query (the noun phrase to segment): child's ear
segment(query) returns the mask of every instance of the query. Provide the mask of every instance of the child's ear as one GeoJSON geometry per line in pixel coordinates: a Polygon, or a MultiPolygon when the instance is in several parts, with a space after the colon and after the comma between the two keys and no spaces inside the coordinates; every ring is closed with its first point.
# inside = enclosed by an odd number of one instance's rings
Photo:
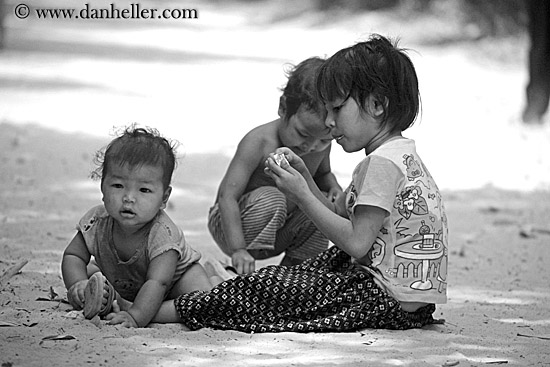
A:
{"type": "Polygon", "coordinates": [[[367,109],[372,116],[377,118],[382,116],[384,113],[387,107],[388,101],[386,97],[380,96],[384,99],[377,97],[372,94],[370,94],[367,98],[367,109]]]}
{"type": "Polygon", "coordinates": [[[168,187],[165,191],[163,195],[163,199],[161,209],[164,209],[166,206],[168,201],[171,194],[172,188],[173,187],[169,186],[168,187]]]}
{"type": "Polygon", "coordinates": [[[286,100],[284,96],[281,96],[280,98],[278,112],[279,117],[284,118],[284,117],[286,114],[287,109],[286,106],[286,100]]]}

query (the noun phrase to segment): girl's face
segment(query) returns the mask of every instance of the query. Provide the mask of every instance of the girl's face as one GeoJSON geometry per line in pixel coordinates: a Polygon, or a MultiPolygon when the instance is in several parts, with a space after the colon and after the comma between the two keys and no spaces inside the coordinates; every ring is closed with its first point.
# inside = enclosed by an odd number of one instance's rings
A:
{"type": "Polygon", "coordinates": [[[290,149],[299,156],[309,153],[321,151],[325,149],[331,144],[332,138],[330,131],[324,124],[324,113],[318,114],[301,106],[295,114],[288,119],[285,120],[284,116],[281,116],[283,120],[278,134],[282,144],[290,149]]]}
{"type": "Polygon", "coordinates": [[[125,165],[116,165],[109,167],[101,185],[101,190],[103,194],[103,201],[107,212],[111,215],[124,231],[131,233],[141,228],[155,217],[160,209],[164,209],[171,192],[171,188],[164,190],[162,181],[163,169],[158,167],[147,165],[136,167],[125,165]]]}
{"type": "MultiPolygon", "coordinates": [[[[379,114],[379,111],[371,111],[370,106],[367,106],[368,113],[361,108],[354,99],[348,96],[346,99],[341,98],[325,104],[327,111],[327,117],[324,124],[331,129],[331,135],[342,148],[347,152],[354,152],[363,149],[370,150],[373,142],[377,141],[377,137],[381,134],[380,124],[378,120],[375,116],[379,114]]],[[[372,103],[368,97],[367,104],[372,103]]]]}

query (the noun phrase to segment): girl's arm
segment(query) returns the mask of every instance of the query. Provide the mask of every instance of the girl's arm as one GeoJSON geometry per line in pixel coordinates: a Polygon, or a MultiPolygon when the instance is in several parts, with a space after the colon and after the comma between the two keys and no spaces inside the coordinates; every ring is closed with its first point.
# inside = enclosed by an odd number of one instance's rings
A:
{"type": "Polygon", "coordinates": [[[357,206],[352,220],[342,217],[331,210],[310,188],[304,177],[292,167],[279,167],[269,158],[268,166],[280,190],[292,198],[328,239],[355,259],[360,259],[366,256],[380,229],[387,212],[383,209],[372,206],[357,206]]]}
{"type": "Polygon", "coordinates": [[[87,264],[89,263],[91,256],[86,246],[82,233],[78,231],[65,250],[63,256],[61,266],[63,280],[67,290],[68,290],[67,295],[69,302],[75,309],[81,309],[84,304],[84,290],[87,284],[88,279],[87,270],[87,264]]]}
{"type": "Polygon", "coordinates": [[[147,274],[147,279],[139,291],[132,305],[127,311],[123,311],[115,314],[110,314],[109,320],[109,324],[125,324],[125,326],[142,327],[146,326],[153,318],[157,313],[164,299],[167,289],[170,285],[175,271],[178,258],[178,253],[174,250],[169,250],[154,258],[150,262],[147,274]]]}
{"type": "Polygon", "coordinates": [[[272,165],[276,166],[279,172],[281,170],[285,171],[289,167],[286,163],[282,163],[280,167],[275,163],[273,158],[274,154],[284,154],[292,169],[292,171],[296,173],[305,180],[306,185],[309,190],[321,203],[332,211],[339,214],[339,215],[346,216],[345,208],[343,206],[345,199],[343,195],[338,196],[334,201],[332,197],[329,198],[320,190],[311,174],[305,165],[302,159],[288,148],[284,147],[282,148],[278,148],[266,161],[266,167],[265,172],[271,176],[275,181],[279,189],[291,200],[295,202],[293,193],[284,191],[277,180],[280,179],[276,172],[271,169],[272,165]]]}

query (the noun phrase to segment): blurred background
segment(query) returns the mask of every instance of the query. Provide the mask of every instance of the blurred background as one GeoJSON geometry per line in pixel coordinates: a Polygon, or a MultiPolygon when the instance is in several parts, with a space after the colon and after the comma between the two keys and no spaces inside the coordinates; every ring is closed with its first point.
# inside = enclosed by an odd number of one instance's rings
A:
{"type": "MultiPolygon", "coordinates": [[[[307,0],[303,1],[281,0],[246,1],[242,0],[166,1],[148,1],[0,0],[3,20],[0,60],[0,124],[38,126],[110,140],[113,127],[133,122],[158,128],[162,134],[182,142],[183,165],[191,164],[193,154],[211,154],[221,159],[212,180],[219,180],[241,137],[253,127],[276,118],[280,89],[285,84],[288,67],[310,56],[329,56],[375,32],[400,39],[401,46],[408,48],[419,75],[423,109],[421,118],[405,135],[417,141],[420,153],[442,189],[452,190],[491,187],[516,190],[550,189],[550,125],[548,115],[536,126],[521,123],[527,77],[527,56],[529,44],[525,6],[522,0],[307,0]],[[38,19],[36,9],[98,9],[105,8],[130,9],[137,4],[142,8],[178,9],[188,17],[180,19],[38,19]],[[28,6],[29,16],[19,20],[21,10],[20,3],[28,6]]],[[[336,143],[333,148],[333,168],[343,186],[347,185],[353,168],[363,156],[362,152],[347,155],[336,143]]]]}

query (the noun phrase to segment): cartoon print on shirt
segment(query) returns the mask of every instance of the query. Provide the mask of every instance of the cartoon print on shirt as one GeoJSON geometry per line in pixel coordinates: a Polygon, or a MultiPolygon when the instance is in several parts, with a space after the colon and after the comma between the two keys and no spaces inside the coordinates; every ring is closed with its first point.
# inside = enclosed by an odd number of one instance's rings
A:
{"type": "Polygon", "coordinates": [[[426,200],[422,195],[422,188],[418,186],[407,186],[401,193],[397,195],[394,204],[394,206],[398,211],[404,218],[409,219],[412,214],[420,215],[424,215],[428,213],[428,206],[426,200]]]}
{"type": "Polygon", "coordinates": [[[379,266],[382,261],[385,255],[386,244],[384,240],[379,237],[377,237],[375,241],[372,245],[371,248],[368,253],[368,257],[371,263],[371,266],[379,266]]]}
{"type": "MultiPolygon", "coordinates": [[[[421,162],[411,154],[403,156],[403,170],[406,176],[405,181],[408,186],[404,187],[396,194],[393,205],[398,214],[394,218],[392,227],[398,243],[391,245],[387,242],[388,228],[383,227],[372,245],[365,260],[370,262],[369,266],[383,271],[386,280],[394,279],[393,285],[418,291],[445,293],[447,286],[446,282],[447,250],[444,246],[446,234],[443,230],[446,219],[442,204],[441,196],[432,178],[421,162]]],[[[353,182],[346,191],[348,215],[353,216],[352,209],[358,198],[358,192],[353,182]]]]}
{"type": "Polygon", "coordinates": [[[348,216],[351,217],[353,213],[352,214],[352,209],[357,199],[357,191],[354,184],[352,182],[349,187],[347,191],[347,195],[349,195],[347,202],[346,208],[348,213],[348,216]]]}
{"type": "MultiPolygon", "coordinates": [[[[395,277],[401,277],[404,279],[410,279],[409,287],[413,289],[425,291],[435,289],[441,292],[445,289],[446,281],[439,273],[443,274],[445,269],[441,269],[441,267],[446,267],[446,258],[444,255],[445,249],[441,241],[441,233],[435,233],[433,228],[422,219],[421,224],[417,231],[417,235],[413,236],[410,241],[402,243],[394,248],[394,255],[403,261],[397,262],[396,268],[392,269],[391,274],[395,277]]],[[[435,221],[429,217],[430,222],[435,221]]]]}
{"type": "Polygon", "coordinates": [[[402,226],[403,222],[407,223],[406,222],[404,219],[405,218],[399,218],[394,224],[396,231],[396,235],[400,237],[398,238],[405,238],[411,236],[413,235],[409,233],[407,233],[410,228],[405,226],[402,226]]]}
{"type": "Polygon", "coordinates": [[[414,181],[416,178],[424,176],[424,174],[417,160],[415,160],[414,155],[410,155],[406,154],[402,157],[404,158],[403,164],[404,163],[406,167],[407,176],[409,181],[414,181]]]}

